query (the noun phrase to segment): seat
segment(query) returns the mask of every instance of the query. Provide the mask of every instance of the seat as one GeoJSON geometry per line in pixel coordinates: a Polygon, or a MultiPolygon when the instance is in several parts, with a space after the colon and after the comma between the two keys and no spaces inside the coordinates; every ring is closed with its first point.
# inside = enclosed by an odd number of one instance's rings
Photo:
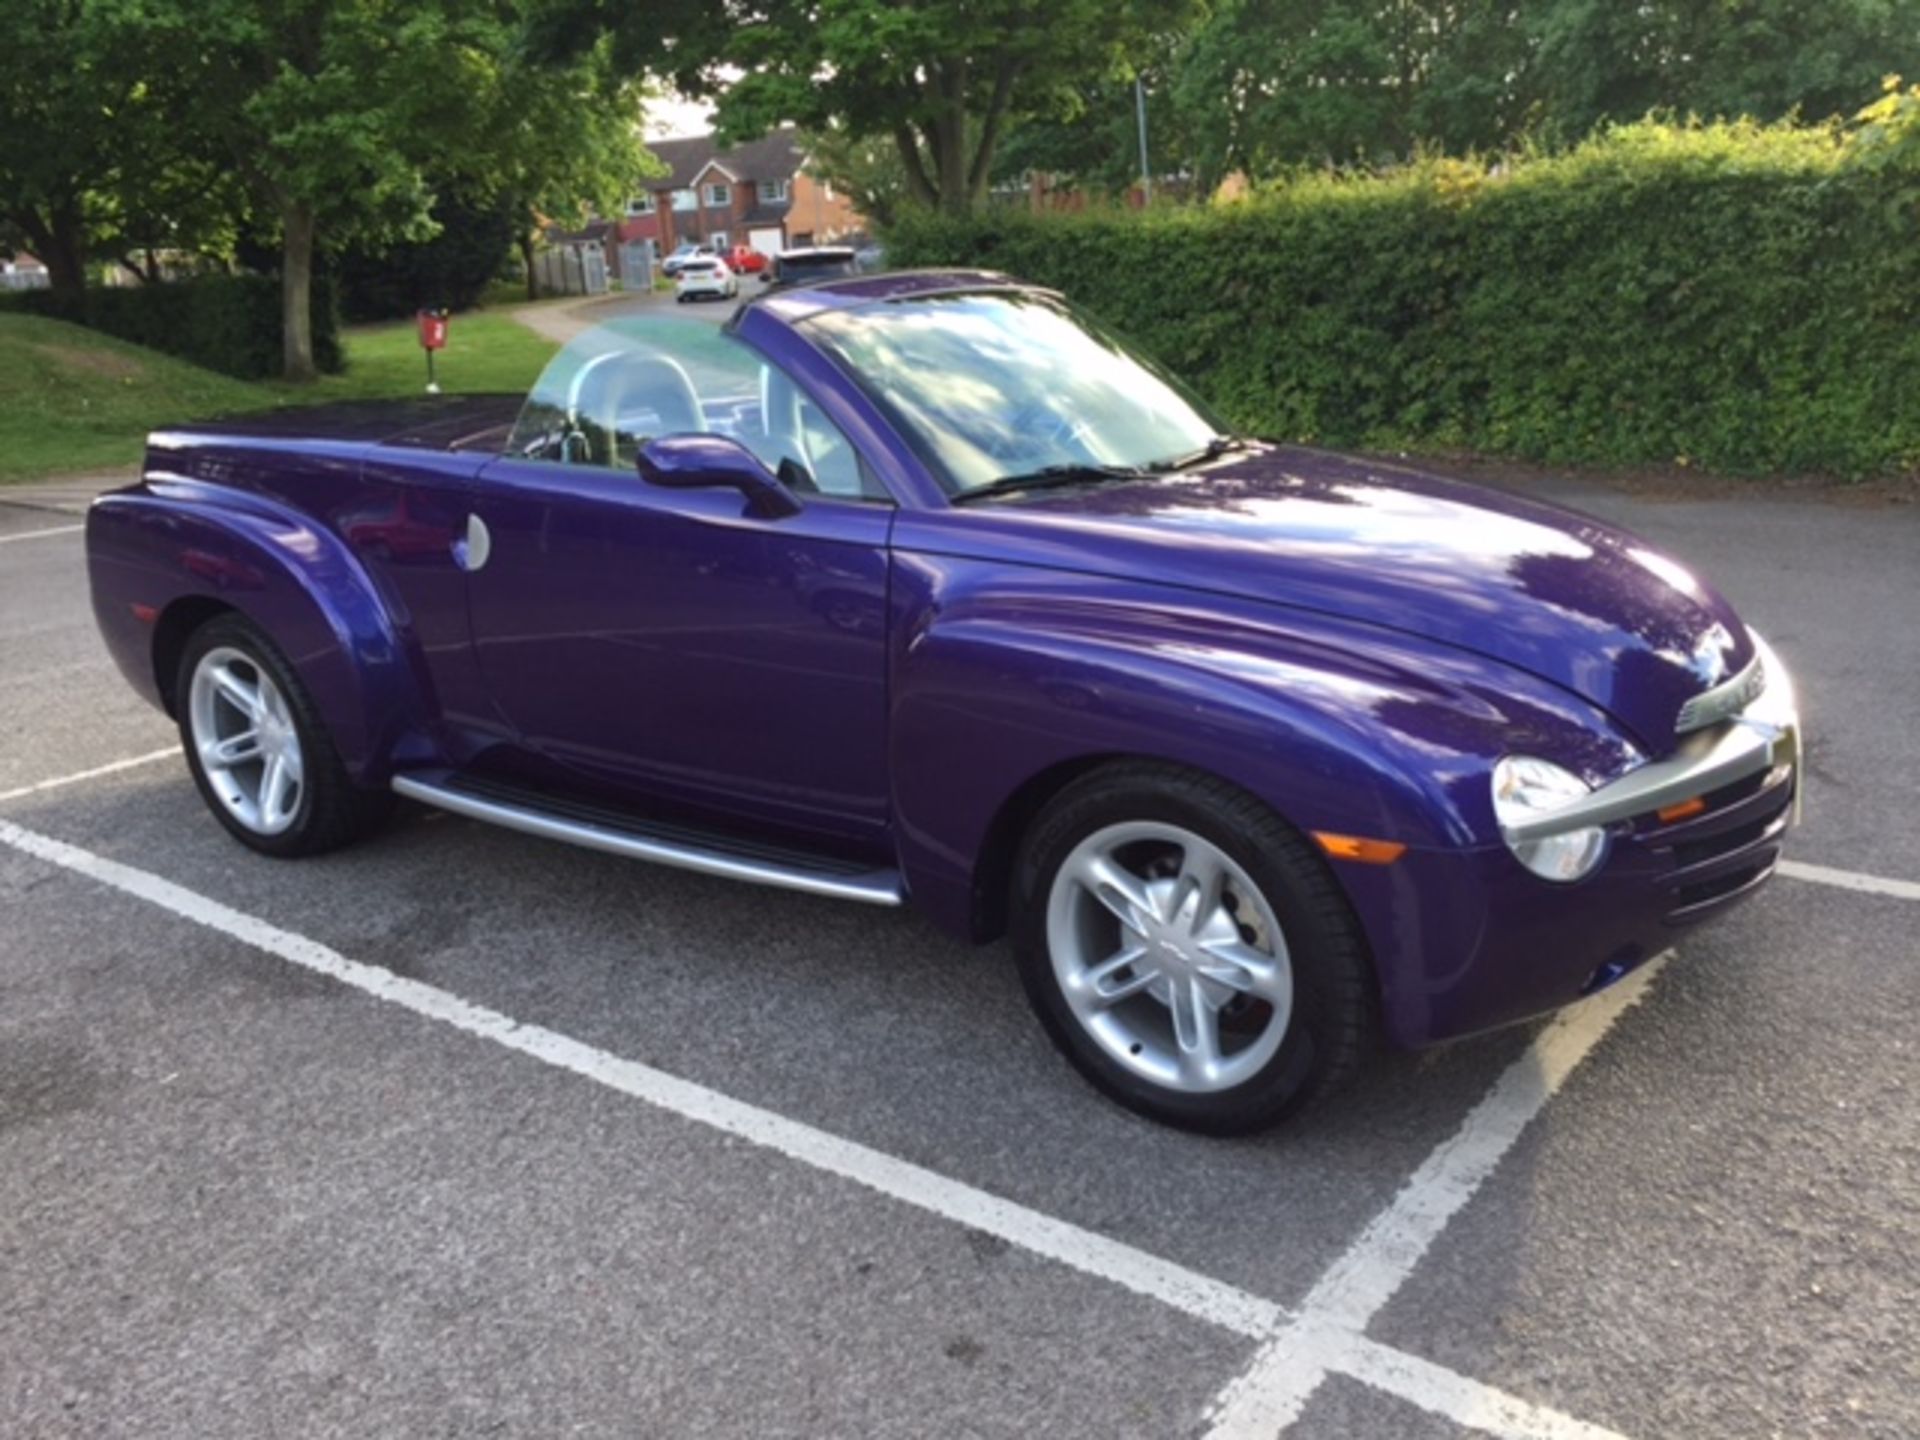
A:
{"type": "Polygon", "coordinates": [[[669,356],[648,352],[617,351],[589,361],[574,378],[568,405],[570,427],[582,438],[584,453],[570,457],[580,462],[612,467],[631,466],[645,441],[663,435],[705,432],[708,427],[698,395],[686,370],[669,356]]]}
{"type": "Polygon", "coordinates": [[[790,379],[772,365],[762,370],[761,401],[766,443],[754,447],[791,487],[847,498],[871,497],[857,457],[834,426],[790,379]]]}

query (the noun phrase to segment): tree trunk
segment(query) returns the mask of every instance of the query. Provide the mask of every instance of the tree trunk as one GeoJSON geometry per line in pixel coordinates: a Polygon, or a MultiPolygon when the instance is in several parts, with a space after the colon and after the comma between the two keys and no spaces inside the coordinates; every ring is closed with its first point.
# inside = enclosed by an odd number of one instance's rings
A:
{"type": "Polygon", "coordinates": [[[969,213],[971,196],[966,159],[964,112],[943,116],[936,126],[936,164],[941,209],[950,215],[963,216],[969,213]]]}
{"type": "Polygon", "coordinates": [[[938,188],[940,208],[948,214],[963,216],[971,209],[971,192],[966,141],[966,91],[967,63],[962,60],[936,65],[934,73],[940,99],[931,135],[936,184],[938,188]]]}
{"type": "Polygon", "coordinates": [[[283,374],[288,381],[307,382],[316,378],[311,328],[311,289],[315,220],[311,206],[291,201],[282,206],[283,239],[282,272],[283,374]]]}
{"type": "Polygon", "coordinates": [[[535,265],[535,250],[534,239],[530,233],[524,233],[519,239],[518,244],[525,270],[527,299],[531,302],[540,299],[538,276],[535,265]]]}
{"type": "Polygon", "coordinates": [[[26,238],[33,254],[48,267],[50,288],[58,293],[78,294],[85,289],[85,249],[82,231],[76,214],[64,209],[59,209],[46,216],[35,210],[23,210],[12,217],[26,238]]]}
{"type": "Polygon", "coordinates": [[[1002,56],[996,67],[994,88],[983,117],[977,146],[969,172],[967,187],[969,205],[978,205],[985,199],[988,192],[992,164],[997,148],[1001,128],[1019,70],[1018,64],[1002,56]]]}
{"type": "Polygon", "coordinates": [[[54,290],[77,295],[84,291],[86,282],[84,249],[76,235],[56,233],[52,236],[49,252],[39,256],[48,267],[50,287],[54,290]]]}
{"type": "Polygon", "coordinates": [[[910,126],[902,124],[894,129],[894,140],[905,171],[908,191],[915,202],[930,207],[938,205],[939,195],[926,169],[918,137],[910,126]]]}

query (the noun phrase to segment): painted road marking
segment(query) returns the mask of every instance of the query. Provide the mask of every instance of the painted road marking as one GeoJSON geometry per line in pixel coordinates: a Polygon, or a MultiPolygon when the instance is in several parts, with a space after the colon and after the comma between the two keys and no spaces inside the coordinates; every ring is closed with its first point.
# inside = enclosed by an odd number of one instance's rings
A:
{"type": "Polygon", "coordinates": [[[583,1077],[647,1103],[853,1182],[1155,1300],[1203,1321],[1251,1337],[1270,1335],[1285,1317],[1279,1305],[1198,1272],[921,1167],[535,1025],[529,1025],[426,984],[347,958],[330,948],[154,875],[0,820],[0,843],[158,906],[171,913],[375,997],[583,1077]]]}
{"type": "MultiPolygon", "coordinates": [[[[1465,1118],[1456,1133],[1436,1147],[1387,1206],[1325,1272],[1294,1314],[1259,1348],[1250,1366],[1221,1390],[1209,1412],[1212,1440],[1272,1440],[1298,1418],[1309,1398],[1340,1364],[1342,1337],[1353,1342],[1410,1275],[1457,1212],[1465,1206],[1576,1067],[1641,996],[1668,958],[1662,955],[1617,984],[1561,1014],[1544,1029],[1465,1118]]],[[[1423,1370],[1414,1366],[1404,1371],[1405,1398],[1446,1415],[1450,1395],[1422,1384],[1423,1370]]]]}
{"type": "Polygon", "coordinates": [[[1827,885],[1857,892],[1889,896],[1909,900],[1920,900],[1920,883],[1878,876],[1789,860],[1781,860],[1776,868],[1778,874],[1796,880],[1827,885]]]}
{"type": "MultiPolygon", "coordinates": [[[[379,999],[580,1076],[702,1125],[730,1134],[942,1218],[1000,1237],[1021,1248],[1240,1335],[1265,1340],[1294,1330],[1284,1307],[1168,1260],[891,1156],[538,1026],[528,1025],[444,991],[362,962],[152,874],[0,820],[0,842],[379,999]]],[[[1300,1333],[1322,1372],[1338,1371],[1494,1435],[1559,1440],[1621,1440],[1616,1436],[1364,1337],[1323,1327],[1300,1333]]]]}
{"type": "Polygon", "coordinates": [[[0,793],[0,803],[67,786],[177,756],[181,753],[177,745],[145,754],[116,761],[88,770],[35,783],[0,793]]]}
{"type": "MultiPolygon", "coordinates": [[[[1316,1284],[1297,1313],[1178,1264],[853,1142],[468,1002],[456,996],[362,963],[158,877],[0,820],[0,841],[370,994],[840,1177],[1181,1310],[1190,1316],[1263,1341],[1250,1367],[1221,1391],[1210,1411],[1213,1437],[1276,1436],[1290,1425],[1328,1374],[1342,1373],[1472,1429],[1516,1440],[1621,1440],[1617,1433],[1520,1398],[1364,1336],[1365,1329],[1579,1063],[1643,994],[1666,957],[1553,1021],[1316,1284]]],[[[1865,893],[1920,900],[1920,884],[1785,860],[1779,870],[1790,878],[1865,893]]],[[[83,781],[178,754],[174,747],[0,794],[2,801],[83,781]]]]}
{"type": "Polygon", "coordinates": [[[38,530],[5,535],[0,535],[0,544],[44,538],[81,532],[85,527],[81,524],[45,528],[38,530]]]}
{"type": "Polygon", "coordinates": [[[1510,1440],[1625,1440],[1618,1432],[1575,1419],[1561,1412],[1527,1402],[1405,1352],[1356,1335],[1347,1335],[1331,1355],[1334,1369],[1468,1428],[1510,1440]]]}

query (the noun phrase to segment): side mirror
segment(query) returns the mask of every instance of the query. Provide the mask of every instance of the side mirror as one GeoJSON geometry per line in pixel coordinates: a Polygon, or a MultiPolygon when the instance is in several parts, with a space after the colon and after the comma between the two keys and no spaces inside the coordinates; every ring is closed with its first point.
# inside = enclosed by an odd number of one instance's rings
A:
{"type": "Polygon", "coordinates": [[[638,474],[644,482],[662,487],[683,489],[724,487],[736,489],[746,498],[748,513],[770,520],[797,513],[802,507],[793,494],[753,453],[731,438],[707,433],[684,433],[654,438],[640,449],[637,459],[638,474]]]}

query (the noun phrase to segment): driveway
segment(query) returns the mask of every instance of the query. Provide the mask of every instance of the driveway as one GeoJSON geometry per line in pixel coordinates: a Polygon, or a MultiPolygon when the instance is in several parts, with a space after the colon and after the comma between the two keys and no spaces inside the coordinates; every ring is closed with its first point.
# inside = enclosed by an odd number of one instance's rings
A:
{"type": "Polygon", "coordinates": [[[675,314],[721,324],[733,314],[739,303],[751,298],[761,290],[758,280],[743,279],[740,301],[702,300],[679,304],[671,292],[646,291],[626,292],[518,307],[509,312],[513,319],[558,344],[564,344],[589,327],[616,317],[675,314]]]}
{"type": "Polygon", "coordinates": [[[1028,1015],[1004,948],[966,949],[917,919],[633,864],[409,809],[372,842],[319,860],[280,864],[241,851],[202,812],[166,721],[131,698],[94,638],[75,517],[35,491],[0,495],[0,1256],[0,1410],[15,1435],[811,1435],[1449,1437],[1911,1437],[1920,1433],[1919,825],[1911,733],[1920,705],[1920,511],[1773,499],[1667,504],[1561,484],[1554,493],[1637,529],[1710,573],[1795,669],[1812,733],[1807,815],[1784,873],[1759,897],[1637,977],[1549,1023],[1374,1064],[1350,1094],[1279,1135],[1221,1143],[1159,1129],[1098,1100],[1053,1053],[1028,1015]]]}

